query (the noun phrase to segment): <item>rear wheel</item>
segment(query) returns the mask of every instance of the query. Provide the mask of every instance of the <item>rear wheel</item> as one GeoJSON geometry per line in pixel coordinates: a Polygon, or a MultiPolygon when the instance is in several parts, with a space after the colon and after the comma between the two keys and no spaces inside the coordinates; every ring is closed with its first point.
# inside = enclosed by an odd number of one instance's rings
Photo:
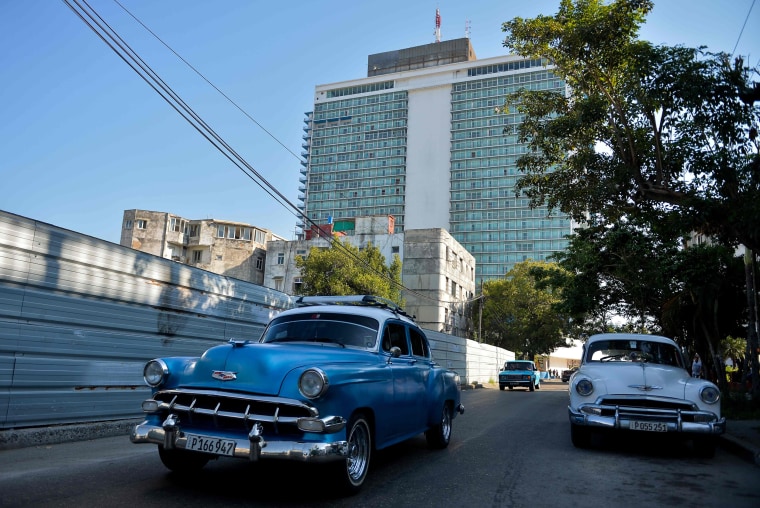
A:
{"type": "Polygon", "coordinates": [[[205,454],[187,451],[182,449],[175,449],[167,450],[162,446],[158,446],[159,457],[166,468],[172,471],[180,473],[188,473],[197,471],[203,468],[208,461],[210,460],[211,456],[205,454]]]}
{"type": "Polygon", "coordinates": [[[334,464],[338,489],[348,494],[356,494],[362,486],[368,472],[371,458],[372,442],[370,427],[363,413],[352,416],[347,427],[348,457],[343,461],[339,461],[334,464]]]}
{"type": "Polygon", "coordinates": [[[576,448],[589,448],[591,441],[591,432],[589,428],[581,426],[575,424],[571,424],[571,440],[573,444],[576,448]]]}
{"type": "Polygon", "coordinates": [[[425,432],[428,445],[433,448],[441,449],[447,447],[450,441],[452,429],[452,412],[449,404],[444,404],[441,416],[440,422],[425,432]]]}

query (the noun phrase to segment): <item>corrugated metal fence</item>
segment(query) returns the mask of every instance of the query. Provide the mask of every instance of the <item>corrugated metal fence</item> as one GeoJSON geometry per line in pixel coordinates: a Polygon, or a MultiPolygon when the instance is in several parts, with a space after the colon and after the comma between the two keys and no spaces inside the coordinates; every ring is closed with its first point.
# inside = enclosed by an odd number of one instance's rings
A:
{"type": "Polygon", "coordinates": [[[291,296],[253,284],[217,275],[104,241],[0,211],[0,428],[7,428],[139,417],[139,405],[149,392],[142,379],[142,368],[146,360],[160,356],[198,355],[212,344],[239,337],[258,337],[271,316],[292,305],[291,296]]]}
{"type": "MultiPolygon", "coordinates": [[[[292,296],[253,284],[225,277],[37,221],[0,211],[0,429],[138,418],[140,405],[150,392],[142,380],[142,367],[148,359],[163,356],[197,356],[211,345],[235,338],[257,338],[271,317],[294,303],[292,296]]],[[[495,379],[498,366],[515,355],[502,349],[426,329],[435,360],[461,373],[463,383],[484,382],[495,379]]]]}

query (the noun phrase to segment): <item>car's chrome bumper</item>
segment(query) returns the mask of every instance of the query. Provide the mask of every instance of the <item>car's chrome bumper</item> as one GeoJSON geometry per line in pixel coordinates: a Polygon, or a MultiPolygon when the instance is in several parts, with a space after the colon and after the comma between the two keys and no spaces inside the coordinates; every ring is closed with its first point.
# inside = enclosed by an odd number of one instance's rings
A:
{"type": "MultiPolygon", "coordinates": [[[[255,428],[244,438],[232,438],[228,436],[212,436],[236,441],[233,457],[244,458],[254,461],[261,459],[277,458],[305,462],[326,462],[344,459],[348,454],[348,445],[346,441],[324,442],[284,441],[266,441],[255,428]]],[[[146,420],[132,429],[130,437],[132,443],[151,443],[160,445],[167,449],[185,449],[187,445],[187,439],[183,431],[176,427],[167,426],[165,421],[163,426],[152,424],[146,420]]]]}
{"type": "Polygon", "coordinates": [[[609,412],[610,406],[601,406],[597,404],[587,404],[581,406],[576,410],[568,406],[569,419],[572,424],[607,429],[623,429],[628,430],[632,420],[649,420],[666,424],[668,432],[677,432],[681,433],[717,435],[725,433],[726,423],[725,417],[717,419],[713,413],[702,411],[670,410],[643,410],[639,408],[614,408],[614,414],[610,415],[595,414],[605,410],[609,412]],[[627,412],[626,409],[635,411],[635,416],[627,412]]]}

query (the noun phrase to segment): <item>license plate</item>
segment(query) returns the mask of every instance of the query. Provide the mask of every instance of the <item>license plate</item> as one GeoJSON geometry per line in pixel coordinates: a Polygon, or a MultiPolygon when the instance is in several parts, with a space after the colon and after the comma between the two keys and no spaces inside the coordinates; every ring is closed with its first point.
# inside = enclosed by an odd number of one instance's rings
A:
{"type": "Polygon", "coordinates": [[[629,429],[634,430],[656,432],[667,432],[668,428],[666,423],[661,422],[639,421],[634,420],[630,422],[629,429]]]}
{"type": "Polygon", "coordinates": [[[218,455],[233,456],[235,448],[235,441],[233,440],[209,437],[190,434],[185,434],[186,440],[186,449],[189,450],[214,454],[218,455]]]}

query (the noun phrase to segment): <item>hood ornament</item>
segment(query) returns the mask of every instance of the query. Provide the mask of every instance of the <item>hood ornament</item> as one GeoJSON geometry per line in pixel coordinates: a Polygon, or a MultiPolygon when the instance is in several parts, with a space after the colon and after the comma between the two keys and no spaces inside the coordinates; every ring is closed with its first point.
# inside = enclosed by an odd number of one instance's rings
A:
{"type": "Polygon", "coordinates": [[[221,371],[217,370],[212,372],[212,377],[217,380],[226,381],[235,380],[237,377],[236,372],[226,371],[221,371]]]}
{"type": "Polygon", "coordinates": [[[637,389],[646,392],[654,390],[660,390],[664,388],[662,386],[650,385],[628,385],[630,389],[631,388],[637,389]]]}

